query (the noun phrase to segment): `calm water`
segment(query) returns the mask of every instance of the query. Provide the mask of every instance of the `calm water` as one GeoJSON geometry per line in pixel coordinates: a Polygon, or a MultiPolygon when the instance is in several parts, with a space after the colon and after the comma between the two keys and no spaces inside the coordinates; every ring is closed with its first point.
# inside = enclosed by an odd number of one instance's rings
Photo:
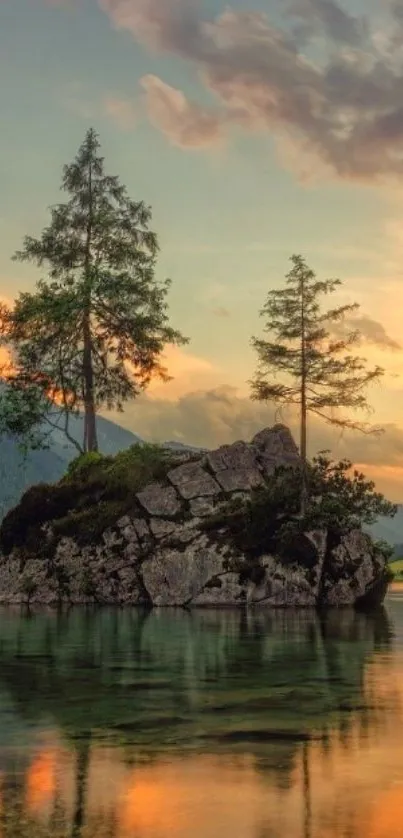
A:
{"type": "Polygon", "coordinates": [[[322,620],[308,612],[244,615],[235,612],[155,613],[74,610],[64,616],[42,611],[29,615],[8,609],[0,612],[0,838],[169,838],[365,838],[401,838],[403,802],[403,591],[390,593],[385,611],[371,617],[348,612],[332,613],[322,620]]]}

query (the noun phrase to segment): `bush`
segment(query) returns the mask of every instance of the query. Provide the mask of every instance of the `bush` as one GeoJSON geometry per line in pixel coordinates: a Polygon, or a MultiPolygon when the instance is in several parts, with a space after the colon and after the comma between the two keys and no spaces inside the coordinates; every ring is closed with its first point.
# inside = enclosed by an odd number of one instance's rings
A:
{"type": "Polygon", "coordinates": [[[7,556],[15,548],[21,548],[27,553],[44,556],[53,551],[58,540],[63,536],[77,537],[81,544],[95,543],[105,529],[114,524],[121,516],[134,510],[138,510],[135,495],[151,482],[166,480],[167,472],[181,461],[180,456],[158,445],[136,444],[112,457],[93,452],[82,455],[71,463],[65,476],[58,485],[42,484],[31,488],[24,494],[18,506],[7,513],[0,527],[0,547],[7,556]],[[47,523],[51,523],[54,539],[46,539],[43,528],[47,523]]]}
{"type": "Polygon", "coordinates": [[[68,480],[85,480],[97,464],[98,465],[103,459],[103,455],[98,452],[87,452],[74,459],[69,465],[67,471],[67,476],[68,480]]]}
{"type": "MultiPolygon", "coordinates": [[[[352,465],[348,460],[332,461],[325,452],[321,452],[308,466],[308,486],[309,500],[304,518],[300,518],[300,477],[295,469],[285,468],[278,469],[267,485],[254,491],[247,503],[229,504],[204,522],[202,527],[224,543],[230,539],[233,547],[242,554],[254,559],[266,553],[275,552],[286,561],[291,557],[295,560],[299,548],[301,553],[298,561],[309,566],[312,558],[309,554],[309,545],[301,542],[301,533],[319,529],[327,529],[335,537],[366,524],[371,524],[380,515],[393,517],[398,509],[375,490],[374,482],[366,480],[363,474],[352,470],[352,465]]],[[[377,545],[384,556],[387,545],[377,545]]]]}
{"type": "Polygon", "coordinates": [[[392,517],[396,514],[398,507],[390,502],[380,493],[376,492],[374,482],[366,479],[364,474],[353,468],[351,461],[344,459],[335,462],[328,456],[328,452],[324,451],[319,453],[314,459],[308,470],[308,489],[310,500],[307,511],[307,524],[326,527],[335,531],[346,531],[360,526],[373,524],[379,516],[392,517]]]}

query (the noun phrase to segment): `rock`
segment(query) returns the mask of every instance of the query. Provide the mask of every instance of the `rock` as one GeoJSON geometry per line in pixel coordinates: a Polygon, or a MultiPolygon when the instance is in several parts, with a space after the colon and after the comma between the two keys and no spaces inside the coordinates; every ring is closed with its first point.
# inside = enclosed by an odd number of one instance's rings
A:
{"type": "Polygon", "coordinates": [[[327,543],[327,530],[318,530],[304,534],[305,538],[312,544],[316,551],[316,559],[311,570],[310,583],[316,599],[319,595],[324,563],[326,555],[327,543]]]}
{"type": "Polygon", "coordinates": [[[162,539],[167,536],[175,532],[176,526],[174,522],[168,520],[160,519],[150,519],[149,526],[151,531],[155,538],[162,539]]]}
{"type": "Polygon", "coordinates": [[[287,427],[283,425],[277,425],[272,428],[266,428],[254,436],[252,443],[256,450],[262,471],[265,477],[271,476],[278,467],[297,467],[300,461],[298,449],[295,443],[291,433],[287,427]]]}
{"type": "Polygon", "coordinates": [[[215,473],[221,472],[229,469],[233,470],[252,471],[256,468],[256,455],[252,447],[243,441],[236,442],[232,445],[224,445],[215,451],[209,452],[206,456],[206,461],[211,470],[215,473]]]}
{"type": "Polygon", "coordinates": [[[284,452],[298,456],[298,448],[288,427],[282,424],[278,424],[270,428],[266,428],[256,434],[252,440],[252,444],[267,455],[271,454],[275,456],[284,452]]]}
{"type": "Polygon", "coordinates": [[[329,606],[350,606],[363,598],[368,594],[375,583],[382,578],[385,565],[385,561],[374,549],[370,537],[360,530],[354,530],[342,536],[339,543],[330,550],[326,560],[323,576],[322,604],[329,606]]]}
{"type": "Polygon", "coordinates": [[[144,519],[140,518],[134,518],[132,522],[135,529],[137,535],[140,541],[150,538],[150,530],[147,523],[144,519]]]}
{"type": "Polygon", "coordinates": [[[198,606],[221,606],[239,604],[244,604],[246,599],[246,594],[245,587],[239,582],[239,573],[229,572],[212,578],[199,594],[188,604],[193,607],[198,606]]]}
{"type": "Polygon", "coordinates": [[[260,472],[257,468],[244,469],[238,468],[240,469],[226,469],[217,473],[216,477],[222,489],[228,494],[240,491],[246,491],[264,485],[264,480],[260,472]]]}
{"type": "Polygon", "coordinates": [[[195,498],[190,501],[190,511],[193,516],[201,517],[201,518],[209,516],[214,513],[215,509],[214,502],[208,499],[209,498],[195,498]]]}
{"type": "Polygon", "coordinates": [[[198,541],[193,543],[185,552],[172,549],[161,549],[142,564],[142,576],[145,587],[154,606],[185,606],[198,596],[211,579],[223,572],[225,559],[217,548],[209,546],[205,536],[201,536],[198,541]]]}
{"type": "Polygon", "coordinates": [[[181,504],[176,491],[172,486],[163,486],[157,483],[153,483],[144,490],[140,492],[136,496],[142,507],[152,516],[169,517],[174,517],[181,511],[181,504]]]}
{"type": "MultiPolygon", "coordinates": [[[[270,483],[270,476],[278,466],[296,467],[299,463],[298,450],[288,429],[280,424],[257,433],[251,443],[237,442],[207,453],[201,452],[197,463],[194,454],[167,474],[168,485],[154,481],[136,495],[136,515],[123,515],[99,532],[93,543],[83,545],[72,537],[56,538],[52,519],[44,524],[42,557],[25,549],[20,554],[16,548],[7,558],[0,556],[0,603],[34,602],[52,605],[59,602],[168,606],[232,606],[258,610],[265,607],[339,607],[346,606],[373,607],[382,600],[386,590],[385,559],[361,529],[338,536],[323,530],[296,534],[285,555],[272,555],[273,546],[269,538],[264,555],[242,554],[230,533],[228,522],[219,518],[228,501],[249,501],[252,489],[270,483]],[[210,516],[215,519],[207,527],[205,518],[210,516]]],[[[233,520],[239,523],[238,512],[233,520]]]]}
{"type": "Polygon", "coordinates": [[[182,498],[189,500],[197,497],[218,495],[221,491],[220,486],[213,478],[200,464],[187,463],[172,470],[168,473],[168,479],[177,489],[182,498]]]}
{"type": "Polygon", "coordinates": [[[247,601],[249,606],[258,605],[269,605],[273,607],[314,607],[316,603],[316,596],[304,570],[296,566],[285,567],[274,557],[269,556],[262,559],[262,565],[264,569],[264,575],[261,581],[257,584],[249,581],[247,593],[247,601]]]}

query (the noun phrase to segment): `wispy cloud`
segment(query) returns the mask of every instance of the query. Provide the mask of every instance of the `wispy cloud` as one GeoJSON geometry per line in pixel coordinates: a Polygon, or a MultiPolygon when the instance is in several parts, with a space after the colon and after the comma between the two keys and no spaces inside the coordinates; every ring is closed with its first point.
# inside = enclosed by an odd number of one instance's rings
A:
{"type": "Polygon", "coordinates": [[[174,145],[185,148],[196,148],[216,145],[223,140],[224,134],[223,125],[219,115],[188,100],[181,91],[167,84],[155,75],[147,75],[142,78],[141,83],[145,93],[146,108],[151,123],[162,131],[174,145]]]}
{"type": "MultiPolygon", "coordinates": [[[[347,13],[335,0],[293,0],[285,6],[277,0],[277,8],[283,13],[284,27],[275,26],[263,11],[250,12],[228,8],[214,18],[203,18],[200,12],[201,4],[192,0],[98,0],[100,6],[109,16],[115,27],[130,31],[135,39],[154,51],[167,52],[192,62],[198,70],[201,80],[218,104],[210,110],[187,101],[180,91],[173,92],[155,77],[151,87],[152,103],[163,101],[162,111],[152,111],[154,121],[172,139],[175,135],[174,123],[178,121],[178,110],[191,113],[190,145],[197,145],[197,126],[201,137],[209,135],[209,144],[222,139],[222,132],[234,124],[250,131],[266,131],[280,138],[286,135],[289,142],[306,143],[311,153],[339,177],[366,180],[403,173],[401,146],[403,134],[403,107],[400,100],[403,75],[400,58],[400,48],[403,38],[403,22],[400,2],[393,5],[393,26],[383,34],[383,48],[379,47],[370,20],[347,13]],[[328,44],[326,58],[314,62],[310,46],[320,41],[328,44]]],[[[179,142],[186,145],[183,141],[183,136],[179,130],[179,142]]]]}
{"type": "Polygon", "coordinates": [[[332,324],[332,333],[336,336],[343,338],[353,331],[358,331],[363,342],[370,344],[382,350],[397,351],[402,350],[402,345],[388,334],[383,324],[367,315],[359,314],[359,315],[346,318],[342,321],[332,324]]]}

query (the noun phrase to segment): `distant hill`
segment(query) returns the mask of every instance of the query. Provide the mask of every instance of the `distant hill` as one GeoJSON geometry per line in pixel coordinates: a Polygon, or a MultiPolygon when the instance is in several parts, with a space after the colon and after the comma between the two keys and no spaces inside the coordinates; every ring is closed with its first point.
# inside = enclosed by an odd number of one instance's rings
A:
{"type": "MultiPolygon", "coordinates": [[[[56,482],[63,476],[69,463],[78,455],[75,447],[67,441],[62,431],[53,431],[49,449],[32,452],[24,459],[14,439],[7,437],[0,437],[0,519],[13,506],[17,503],[22,494],[29,486],[42,482],[56,482]]],[[[98,417],[98,434],[100,450],[105,454],[113,454],[143,440],[133,433],[106,419],[98,417]]],[[[73,438],[81,440],[83,435],[83,417],[73,417],[70,422],[70,433],[73,438]]]]}
{"type": "Polygon", "coordinates": [[[386,541],[392,545],[403,544],[403,505],[399,505],[398,512],[394,518],[388,518],[380,517],[375,524],[367,528],[370,534],[377,539],[386,541]]]}

